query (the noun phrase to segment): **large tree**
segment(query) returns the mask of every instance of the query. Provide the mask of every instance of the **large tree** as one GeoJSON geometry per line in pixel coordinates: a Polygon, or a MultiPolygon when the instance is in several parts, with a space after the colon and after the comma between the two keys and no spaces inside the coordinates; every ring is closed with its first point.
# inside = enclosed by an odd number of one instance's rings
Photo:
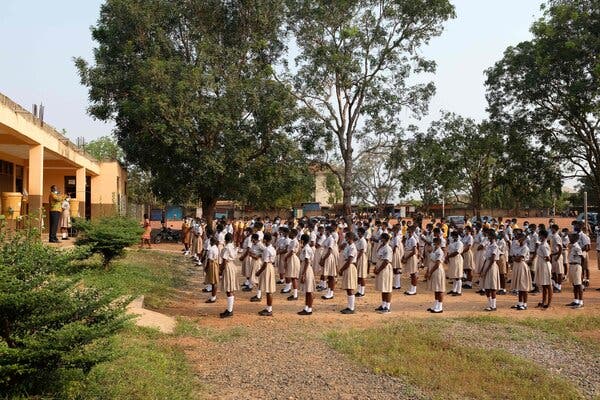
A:
{"type": "Polygon", "coordinates": [[[385,206],[395,199],[398,193],[398,186],[400,183],[400,171],[397,163],[391,162],[391,151],[387,150],[380,150],[364,154],[357,162],[355,166],[354,180],[353,184],[354,188],[354,193],[353,197],[360,203],[376,207],[382,213],[385,206]]]}
{"type": "MultiPolygon", "coordinates": [[[[283,10],[282,2],[274,0],[200,0],[178,1],[148,0],[107,0],[102,7],[98,23],[91,32],[98,45],[94,52],[95,64],[91,66],[81,59],[76,60],[83,83],[89,87],[90,113],[101,120],[113,119],[116,124],[115,134],[129,161],[152,174],[152,188],[163,200],[182,201],[201,198],[204,215],[211,220],[217,199],[247,200],[249,193],[255,193],[265,175],[255,173],[259,166],[286,161],[293,143],[288,141],[282,128],[293,118],[294,101],[286,88],[272,79],[272,66],[280,57],[284,47],[280,41],[283,10]]],[[[281,181],[286,179],[286,169],[276,175],[281,181]]]]}
{"type": "Polygon", "coordinates": [[[353,192],[354,163],[364,154],[397,141],[400,131],[402,111],[407,109],[419,116],[426,112],[428,103],[435,90],[432,83],[415,83],[412,75],[424,72],[435,72],[435,63],[424,58],[418,50],[433,37],[441,34],[443,22],[454,16],[454,9],[448,0],[288,0],[289,27],[293,41],[299,51],[294,68],[283,78],[302,107],[302,122],[299,128],[300,136],[306,149],[316,161],[329,168],[337,178],[343,191],[344,214],[350,215],[353,192]]]}
{"type": "Polygon", "coordinates": [[[531,29],[534,38],[510,47],[505,51],[503,58],[487,71],[487,94],[491,114],[494,119],[503,123],[526,125],[528,135],[534,135],[540,142],[551,146],[553,150],[560,154],[577,177],[585,177],[595,192],[600,195],[600,136],[599,131],[600,117],[600,25],[600,0],[555,0],[548,3],[541,19],[534,23],[531,29]]]}

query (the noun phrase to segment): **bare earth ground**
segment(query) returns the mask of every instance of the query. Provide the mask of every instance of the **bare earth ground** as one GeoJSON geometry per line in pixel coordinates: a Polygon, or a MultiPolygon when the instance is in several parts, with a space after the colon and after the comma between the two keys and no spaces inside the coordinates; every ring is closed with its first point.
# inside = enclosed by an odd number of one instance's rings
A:
{"type": "MultiPolygon", "coordinates": [[[[312,317],[300,317],[295,313],[303,308],[303,293],[298,301],[286,301],[287,295],[277,293],[274,297],[274,317],[260,317],[256,313],[265,307],[264,303],[252,303],[248,300],[254,293],[237,291],[233,318],[220,319],[218,314],[225,309],[225,295],[219,292],[217,304],[205,304],[208,295],[201,292],[203,275],[200,269],[182,255],[182,263],[187,266],[189,282],[161,312],[177,317],[207,331],[208,334],[173,338],[183,349],[194,366],[199,379],[214,398],[225,399],[265,398],[274,399],[401,399],[428,398],[425,394],[402,379],[376,373],[349,360],[329,347],[324,340],[326,333],[337,330],[369,328],[386,322],[420,318],[451,318],[490,315],[482,310],[486,304],[485,297],[478,295],[472,290],[465,290],[462,297],[445,297],[443,314],[433,316],[424,310],[433,303],[433,294],[426,290],[425,283],[420,283],[417,296],[404,296],[400,290],[393,293],[392,313],[384,316],[373,311],[380,303],[380,294],[373,291],[373,279],[368,283],[366,296],[357,300],[357,314],[348,316],[340,314],[340,310],[346,307],[346,297],[341,290],[336,290],[334,300],[321,300],[318,292],[312,317]]],[[[558,343],[537,333],[516,339],[499,328],[490,336],[490,327],[453,321],[447,332],[448,337],[463,339],[483,348],[501,348],[513,354],[527,358],[574,382],[588,399],[600,395],[600,357],[574,345],[558,343]]],[[[584,294],[585,308],[574,310],[563,306],[572,300],[570,283],[563,284],[563,292],[554,295],[553,306],[546,310],[535,309],[536,302],[541,301],[541,295],[530,295],[528,311],[518,312],[509,308],[517,301],[513,295],[498,296],[498,311],[492,314],[500,317],[517,318],[536,317],[541,318],[580,315],[600,315],[600,291],[593,290],[600,286],[600,272],[596,268],[595,252],[590,252],[592,271],[591,287],[584,294]]],[[[162,244],[154,247],[153,251],[180,252],[181,244],[162,244]]],[[[600,331],[585,332],[589,340],[600,343],[600,331]]],[[[403,287],[408,281],[403,277],[403,287]]]]}

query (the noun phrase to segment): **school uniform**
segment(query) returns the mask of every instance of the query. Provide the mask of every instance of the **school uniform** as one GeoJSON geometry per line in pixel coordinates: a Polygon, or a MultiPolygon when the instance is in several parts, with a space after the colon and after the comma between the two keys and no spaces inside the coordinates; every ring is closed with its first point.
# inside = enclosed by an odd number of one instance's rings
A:
{"type": "Polygon", "coordinates": [[[373,232],[371,239],[372,245],[371,253],[371,257],[370,261],[372,264],[376,264],[378,260],[378,251],[380,244],[380,239],[382,232],[381,227],[373,232]]]}
{"type": "Polygon", "coordinates": [[[547,242],[543,241],[545,242],[539,244],[537,250],[536,254],[535,269],[535,283],[539,286],[548,285],[552,285],[552,267],[550,261],[546,261],[544,257],[550,257],[550,247],[547,242]]]}
{"type": "Polygon", "coordinates": [[[314,273],[319,276],[322,272],[322,268],[320,264],[323,254],[325,253],[324,244],[326,237],[324,234],[317,235],[315,244],[315,248],[313,265],[314,273]]]}
{"type": "MultiPolygon", "coordinates": [[[[259,257],[256,259],[251,257],[251,271],[250,280],[253,285],[259,284],[259,279],[256,275],[256,272],[260,269],[262,265],[261,258],[264,252],[265,246],[260,242],[256,242],[258,243],[252,245],[250,252],[254,255],[259,257]]],[[[273,260],[274,262],[274,257],[273,260]]]]}
{"type": "Polygon", "coordinates": [[[355,245],[356,244],[352,243],[345,246],[341,256],[343,261],[341,266],[344,266],[350,260],[350,265],[343,271],[342,278],[342,289],[347,290],[357,290],[357,270],[356,266],[357,256],[357,250],[355,245]]]}
{"type": "Polygon", "coordinates": [[[496,243],[497,243],[499,254],[498,265],[499,273],[505,276],[508,272],[507,251],[506,247],[507,247],[506,243],[504,239],[498,239],[496,243]]]}
{"type": "Polygon", "coordinates": [[[238,286],[236,273],[236,269],[234,261],[236,255],[236,251],[235,246],[231,243],[227,243],[224,247],[221,253],[221,257],[223,261],[224,265],[223,273],[221,279],[221,288],[223,292],[233,292],[237,290],[238,286]]]}
{"type": "Polygon", "coordinates": [[[276,284],[275,271],[273,263],[275,259],[276,252],[272,245],[269,244],[268,246],[264,247],[262,253],[261,257],[259,261],[262,265],[266,264],[266,267],[260,275],[259,280],[259,286],[260,290],[268,294],[274,293],[276,290],[276,284]]]}
{"type": "Polygon", "coordinates": [[[218,261],[220,265],[222,261],[222,260],[220,256],[221,254],[221,252],[225,244],[225,238],[226,232],[224,231],[222,231],[217,234],[217,245],[219,252],[219,257],[218,261]]]}
{"type": "Polygon", "coordinates": [[[499,258],[499,252],[498,247],[495,241],[488,244],[484,252],[483,259],[487,268],[488,260],[492,259],[492,264],[488,268],[486,273],[482,277],[483,283],[482,288],[485,290],[500,290],[500,282],[499,271],[497,262],[499,258]]]}
{"type": "MultiPolygon", "coordinates": [[[[418,271],[418,252],[415,252],[412,256],[406,259],[405,267],[405,271],[409,274],[416,274],[418,271]]],[[[404,246],[404,254],[408,254],[417,249],[417,239],[412,235],[406,239],[404,246]]]]}
{"type": "MultiPolygon", "coordinates": [[[[463,275],[463,258],[461,254],[463,250],[463,243],[460,239],[450,242],[448,249],[448,255],[456,252],[458,253],[456,256],[449,258],[448,269],[448,277],[451,279],[461,279],[463,275]]],[[[439,267],[442,268],[442,266],[439,267]]]]}
{"type": "Polygon", "coordinates": [[[436,248],[429,254],[430,266],[428,270],[430,274],[429,278],[427,282],[428,289],[434,292],[445,292],[446,288],[445,282],[446,280],[445,272],[443,267],[444,251],[440,248],[436,248]],[[441,262],[439,266],[433,273],[432,271],[437,261],[441,262]]]}
{"type": "Polygon", "coordinates": [[[393,259],[393,252],[391,247],[387,244],[383,245],[383,243],[379,248],[377,254],[378,262],[376,267],[380,268],[384,261],[388,261],[386,267],[377,274],[375,282],[375,289],[383,293],[391,293],[393,289],[393,272],[391,263],[393,259]]]}
{"type": "Polygon", "coordinates": [[[315,289],[315,278],[313,268],[314,249],[308,244],[302,248],[299,259],[301,264],[301,270],[305,269],[304,268],[305,262],[308,261],[308,265],[304,274],[304,280],[303,291],[306,293],[313,293],[315,289]]]}
{"type": "Polygon", "coordinates": [[[581,259],[583,252],[579,244],[576,242],[570,246],[568,257],[569,263],[569,278],[573,286],[582,285],[583,282],[582,277],[582,272],[581,259]]]}
{"type": "Polygon", "coordinates": [[[591,241],[589,236],[582,231],[579,234],[578,244],[582,250],[582,256],[584,260],[588,260],[588,251],[584,250],[587,246],[591,245],[591,241]]]}
{"type": "Polygon", "coordinates": [[[363,237],[357,240],[355,244],[356,249],[358,254],[363,249],[363,253],[358,258],[356,263],[357,271],[357,278],[368,278],[368,271],[367,248],[367,240],[363,237]]]}
{"type": "MultiPolygon", "coordinates": [[[[242,263],[242,275],[246,277],[250,277],[252,273],[252,262],[253,260],[248,254],[244,259],[242,263]]],[[[249,254],[252,247],[251,236],[252,235],[247,235],[249,236],[246,236],[242,244],[242,250],[244,253],[247,249],[249,254]]]]}
{"type": "Polygon", "coordinates": [[[206,268],[205,284],[216,285],[219,280],[219,266],[218,262],[219,254],[219,248],[215,245],[211,245],[208,250],[207,257],[208,262],[206,268]]]}
{"type": "Polygon", "coordinates": [[[285,275],[286,271],[286,262],[285,258],[286,254],[284,253],[287,249],[288,245],[291,240],[287,237],[282,237],[277,240],[276,246],[277,252],[275,262],[276,262],[277,272],[281,275],[285,275]]]}
{"type": "Polygon", "coordinates": [[[513,260],[512,267],[511,285],[513,290],[522,291],[526,291],[528,292],[532,290],[532,284],[531,275],[529,271],[529,267],[526,262],[529,257],[529,248],[525,243],[521,246],[518,241],[511,245],[510,254],[513,257],[521,256],[524,260],[517,262],[513,260]]]}
{"type": "Polygon", "coordinates": [[[326,237],[323,246],[323,256],[328,252],[328,249],[331,249],[330,255],[325,259],[323,269],[323,275],[328,276],[337,276],[337,246],[334,239],[333,235],[331,235],[326,237]]]}
{"type": "Polygon", "coordinates": [[[402,263],[401,261],[404,254],[404,250],[401,236],[397,233],[391,240],[391,246],[393,251],[392,268],[393,270],[397,270],[402,271],[402,263]]]}
{"type": "Polygon", "coordinates": [[[562,251],[559,251],[562,246],[562,241],[558,233],[550,234],[550,245],[551,253],[560,253],[555,256],[551,256],[551,271],[553,274],[557,274],[564,275],[564,265],[563,260],[562,251]]]}
{"type": "Polygon", "coordinates": [[[486,246],[485,239],[483,234],[480,230],[474,237],[474,246],[475,248],[474,263],[475,261],[474,270],[475,273],[480,274],[486,258],[485,257],[486,249],[485,251],[486,246]],[[478,248],[483,245],[482,249],[478,248]]]}
{"type": "Polygon", "coordinates": [[[463,250],[467,245],[470,246],[468,250],[462,253],[463,265],[463,270],[472,270],[474,262],[472,249],[474,244],[473,236],[469,234],[464,236],[461,240],[463,244],[463,250]]]}
{"type": "MultiPolygon", "coordinates": [[[[297,253],[300,246],[298,241],[295,237],[294,239],[290,240],[287,246],[286,250],[288,254],[292,251],[292,255],[287,259],[286,272],[286,278],[293,279],[298,279],[300,275],[301,270],[300,265],[300,261],[297,253]]],[[[287,257],[287,254],[286,255],[283,257],[287,257]]]]}
{"type": "Polygon", "coordinates": [[[535,272],[536,268],[536,264],[537,258],[536,249],[539,243],[539,239],[537,233],[535,232],[531,232],[527,237],[526,242],[529,249],[530,257],[532,260],[531,265],[529,265],[530,270],[534,272],[535,272]]]}

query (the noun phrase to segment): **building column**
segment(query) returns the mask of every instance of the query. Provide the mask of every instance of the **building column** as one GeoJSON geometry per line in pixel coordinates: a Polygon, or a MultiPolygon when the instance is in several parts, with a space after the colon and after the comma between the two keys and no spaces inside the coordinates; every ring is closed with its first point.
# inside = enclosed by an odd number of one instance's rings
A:
{"type": "Polygon", "coordinates": [[[43,145],[37,145],[29,148],[28,182],[28,193],[29,211],[30,215],[37,216],[41,225],[41,218],[44,214],[42,209],[43,201],[44,165],[44,149],[43,145]]]}
{"type": "Polygon", "coordinates": [[[76,170],[76,198],[79,204],[78,211],[78,215],[72,215],[75,217],[80,217],[85,218],[85,201],[86,179],[86,169],[87,168],[83,167],[76,170]]]}

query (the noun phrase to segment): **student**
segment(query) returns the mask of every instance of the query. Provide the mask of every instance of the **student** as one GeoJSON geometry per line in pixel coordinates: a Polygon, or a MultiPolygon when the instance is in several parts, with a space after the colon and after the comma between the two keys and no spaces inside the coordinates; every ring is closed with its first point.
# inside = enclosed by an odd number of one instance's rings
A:
{"type": "Polygon", "coordinates": [[[579,244],[579,235],[575,233],[576,234],[569,235],[570,243],[570,247],[568,256],[569,268],[569,278],[573,284],[574,301],[566,305],[575,309],[583,307],[583,292],[582,269],[581,265],[583,257],[583,252],[579,244]]]}
{"type": "Polygon", "coordinates": [[[466,276],[466,279],[463,286],[464,289],[472,289],[473,273],[473,268],[474,262],[472,249],[474,242],[473,236],[472,234],[474,229],[470,226],[466,226],[464,230],[465,230],[465,234],[462,239],[463,249],[461,254],[463,259],[463,270],[466,276]]]}
{"type": "MultiPolygon", "coordinates": [[[[462,294],[463,261],[463,242],[460,240],[458,231],[452,231],[450,234],[450,243],[448,247],[447,261],[448,263],[448,277],[454,281],[453,288],[447,293],[453,296],[461,296],[462,294]]],[[[440,249],[441,247],[441,239],[440,241],[440,249]]]]}
{"type": "Polygon", "coordinates": [[[551,231],[549,239],[550,248],[551,254],[550,254],[552,270],[552,289],[554,293],[560,293],[562,289],[562,283],[564,274],[563,265],[563,250],[562,239],[559,234],[559,226],[553,223],[550,227],[551,231]]]}
{"type": "MultiPolygon", "coordinates": [[[[279,279],[277,280],[277,284],[283,284],[288,282],[285,279],[286,266],[285,257],[287,250],[288,245],[290,241],[289,234],[289,230],[287,226],[283,226],[279,228],[277,241],[275,242],[276,256],[276,263],[277,271],[279,275],[279,279]]],[[[286,288],[288,286],[286,283],[286,288]]]]}
{"type": "Polygon", "coordinates": [[[257,273],[263,265],[262,260],[263,254],[265,250],[265,245],[260,241],[258,233],[253,233],[251,237],[252,246],[248,254],[251,259],[251,277],[249,289],[250,291],[256,284],[258,287],[257,294],[251,297],[250,300],[252,302],[260,302],[262,298],[262,289],[259,284],[259,278],[257,273]]]}
{"type": "Polygon", "coordinates": [[[520,231],[516,236],[516,241],[512,243],[510,250],[510,261],[512,264],[512,274],[511,279],[512,289],[518,291],[518,301],[516,305],[511,307],[512,308],[521,311],[527,309],[527,305],[528,293],[532,288],[531,276],[529,272],[529,268],[526,262],[529,258],[529,248],[525,242],[526,240],[526,235],[520,231]]]}
{"type": "Polygon", "coordinates": [[[342,255],[342,260],[343,264],[339,272],[342,276],[342,289],[346,290],[347,298],[347,307],[340,312],[343,314],[355,314],[355,297],[354,293],[357,288],[357,270],[356,266],[357,254],[357,250],[354,241],[354,232],[347,232],[345,235],[345,246],[342,255]]]}
{"type": "Polygon", "coordinates": [[[234,261],[236,254],[236,250],[233,241],[233,234],[228,232],[225,236],[225,245],[221,253],[222,264],[220,269],[221,279],[221,290],[226,293],[227,299],[227,307],[225,311],[219,314],[221,318],[225,318],[233,316],[234,293],[237,289],[237,279],[236,268],[233,261],[234,261]]]}
{"type": "Polygon", "coordinates": [[[189,220],[186,216],[183,220],[181,228],[182,234],[182,240],[184,247],[183,252],[185,256],[189,255],[190,253],[191,235],[191,225],[189,220]]]}
{"type": "Polygon", "coordinates": [[[217,286],[219,278],[219,266],[218,262],[219,256],[219,250],[217,246],[217,239],[213,236],[210,241],[211,244],[208,250],[207,258],[208,260],[205,270],[206,277],[205,278],[205,283],[209,285],[211,294],[210,298],[206,300],[206,303],[215,303],[216,301],[217,286]]]}
{"type": "Polygon", "coordinates": [[[590,238],[587,234],[587,228],[582,221],[575,226],[575,232],[579,233],[579,237],[578,242],[581,248],[582,252],[582,266],[583,286],[585,287],[589,286],[589,280],[590,274],[588,262],[588,253],[591,249],[591,242],[590,238]]]}
{"type": "Polygon", "coordinates": [[[390,237],[388,233],[382,233],[380,237],[379,246],[377,253],[378,262],[374,271],[376,275],[375,286],[375,290],[380,291],[381,294],[382,304],[375,310],[381,313],[389,313],[391,310],[391,302],[393,282],[393,271],[392,267],[393,251],[389,245],[390,237]]]}
{"type": "Polygon", "coordinates": [[[500,231],[497,235],[497,243],[499,254],[498,265],[500,280],[500,288],[496,294],[502,295],[507,295],[506,286],[506,277],[508,273],[508,251],[507,244],[505,238],[504,232],[500,231]]]}
{"type": "Polygon", "coordinates": [[[538,287],[542,287],[542,296],[543,294],[542,302],[538,303],[538,308],[548,309],[552,299],[552,291],[551,287],[552,283],[552,267],[550,261],[551,250],[547,242],[548,234],[547,230],[541,230],[538,235],[539,239],[539,244],[536,251],[535,280],[538,287]]]}
{"type": "Polygon", "coordinates": [[[539,243],[539,239],[537,231],[537,226],[534,224],[529,224],[525,220],[524,226],[527,233],[527,240],[526,242],[529,248],[530,254],[529,267],[530,265],[530,272],[533,285],[533,289],[529,293],[535,294],[539,293],[539,289],[536,283],[535,276],[536,263],[537,255],[537,250],[539,243]]]}
{"type": "Polygon", "coordinates": [[[358,286],[358,290],[355,295],[357,297],[363,297],[365,294],[366,281],[365,281],[368,276],[368,268],[367,249],[368,245],[367,241],[365,237],[365,229],[361,227],[357,229],[358,239],[355,244],[357,251],[357,266],[358,286]]]}
{"type": "Polygon", "coordinates": [[[408,229],[408,236],[406,239],[404,246],[404,255],[402,258],[402,262],[405,264],[407,273],[410,275],[411,285],[409,289],[403,293],[409,295],[414,295],[417,293],[418,273],[418,247],[417,240],[415,236],[415,225],[411,225],[408,229]]]}
{"type": "Polygon", "coordinates": [[[314,272],[312,266],[314,255],[314,251],[310,244],[310,236],[304,233],[301,237],[302,250],[300,254],[300,260],[302,267],[302,271],[300,281],[303,285],[303,289],[305,294],[305,308],[297,313],[300,315],[312,315],[313,309],[313,295],[315,287],[315,283],[314,272]]]}
{"type": "MultiPolygon", "coordinates": [[[[568,248],[570,244],[569,234],[569,230],[567,228],[563,228],[561,232],[562,245],[563,255],[562,253],[563,263],[563,279],[568,276],[568,248]]],[[[597,243],[600,244],[600,241],[597,240],[597,243]]]]}
{"type": "MultiPolygon", "coordinates": [[[[429,256],[431,261],[429,264],[429,268],[426,272],[425,276],[427,279],[429,289],[434,292],[435,303],[433,307],[426,309],[433,313],[443,313],[443,296],[446,289],[445,284],[446,279],[444,269],[443,267],[444,253],[441,247],[442,239],[441,237],[435,237],[432,242],[433,248],[429,256]]],[[[455,259],[458,252],[455,252],[455,259]]],[[[459,240],[457,243],[461,243],[459,240]]]]}
{"type": "Polygon", "coordinates": [[[263,237],[264,247],[261,258],[262,266],[255,274],[259,279],[259,288],[266,293],[267,301],[267,307],[258,313],[261,316],[272,316],[272,310],[273,294],[276,290],[276,283],[275,272],[273,264],[276,252],[271,243],[272,238],[270,233],[265,233],[263,237]]]}
{"type": "Polygon", "coordinates": [[[323,255],[320,261],[320,265],[323,269],[323,274],[327,280],[327,293],[320,298],[327,300],[333,299],[335,287],[335,278],[337,275],[337,257],[336,250],[337,246],[333,232],[335,228],[331,225],[326,227],[326,238],[323,245],[323,255]]]}
{"type": "Polygon", "coordinates": [[[319,291],[325,290],[327,288],[327,284],[325,278],[323,274],[323,269],[321,265],[321,261],[326,251],[324,247],[323,248],[326,238],[325,230],[324,226],[320,225],[317,230],[317,236],[315,244],[315,255],[313,264],[314,268],[315,276],[320,276],[319,282],[316,286],[316,290],[319,291]]]}
{"type": "Polygon", "coordinates": [[[298,300],[298,281],[300,274],[300,261],[297,254],[300,246],[297,237],[299,232],[295,229],[291,229],[289,233],[289,241],[286,250],[287,252],[284,257],[284,260],[286,264],[286,273],[285,278],[286,284],[285,288],[281,290],[281,293],[289,293],[292,289],[292,294],[286,299],[291,301],[298,300]]]}
{"type": "Polygon", "coordinates": [[[402,241],[402,236],[400,232],[400,226],[397,224],[392,228],[393,236],[391,243],[393,254],[392,267],[394,276],[393,287],[394,290],[398,290],[401,289],[402,260],[404,253],[404,249],[402,241]]]}
{"type": "Polygon", "coordinates": [[[151,247],[150,238],[151,240],[151,230],[152,230],[150,222],[148,217],[148,213],[143,215],[144,220],[142,226],[144,230],[144,231],[142,235],[140,245],[140,249],[143,248],[144,244],[146,244],[148,249],[152,248],[151,247]]]}
{"type": "Polygon", "coordinates": [[[244,228],[244,238],[242,242],[241,249],[242,254],[239,259],[242,263],[242,274],[245,278],[245,283],[241,286],[243,291],[252,291],[252,259],[250,256],[250,252],[253,244],[252,241],[252,228],[244,228]]]}
{"type": "Polygon", "coordinates": [[[488,233],[488,244],[484,252],[482,269],[480,274],[480,278],[482,282],[482,287],[488,300],[488,304],[484,311],[497,311],[496,300],[496,293],[500,286],[499,283],[499,272],[497,263],[499,256],[498,247],[496,243],[496,235],[492,229],[488,233]]]}

